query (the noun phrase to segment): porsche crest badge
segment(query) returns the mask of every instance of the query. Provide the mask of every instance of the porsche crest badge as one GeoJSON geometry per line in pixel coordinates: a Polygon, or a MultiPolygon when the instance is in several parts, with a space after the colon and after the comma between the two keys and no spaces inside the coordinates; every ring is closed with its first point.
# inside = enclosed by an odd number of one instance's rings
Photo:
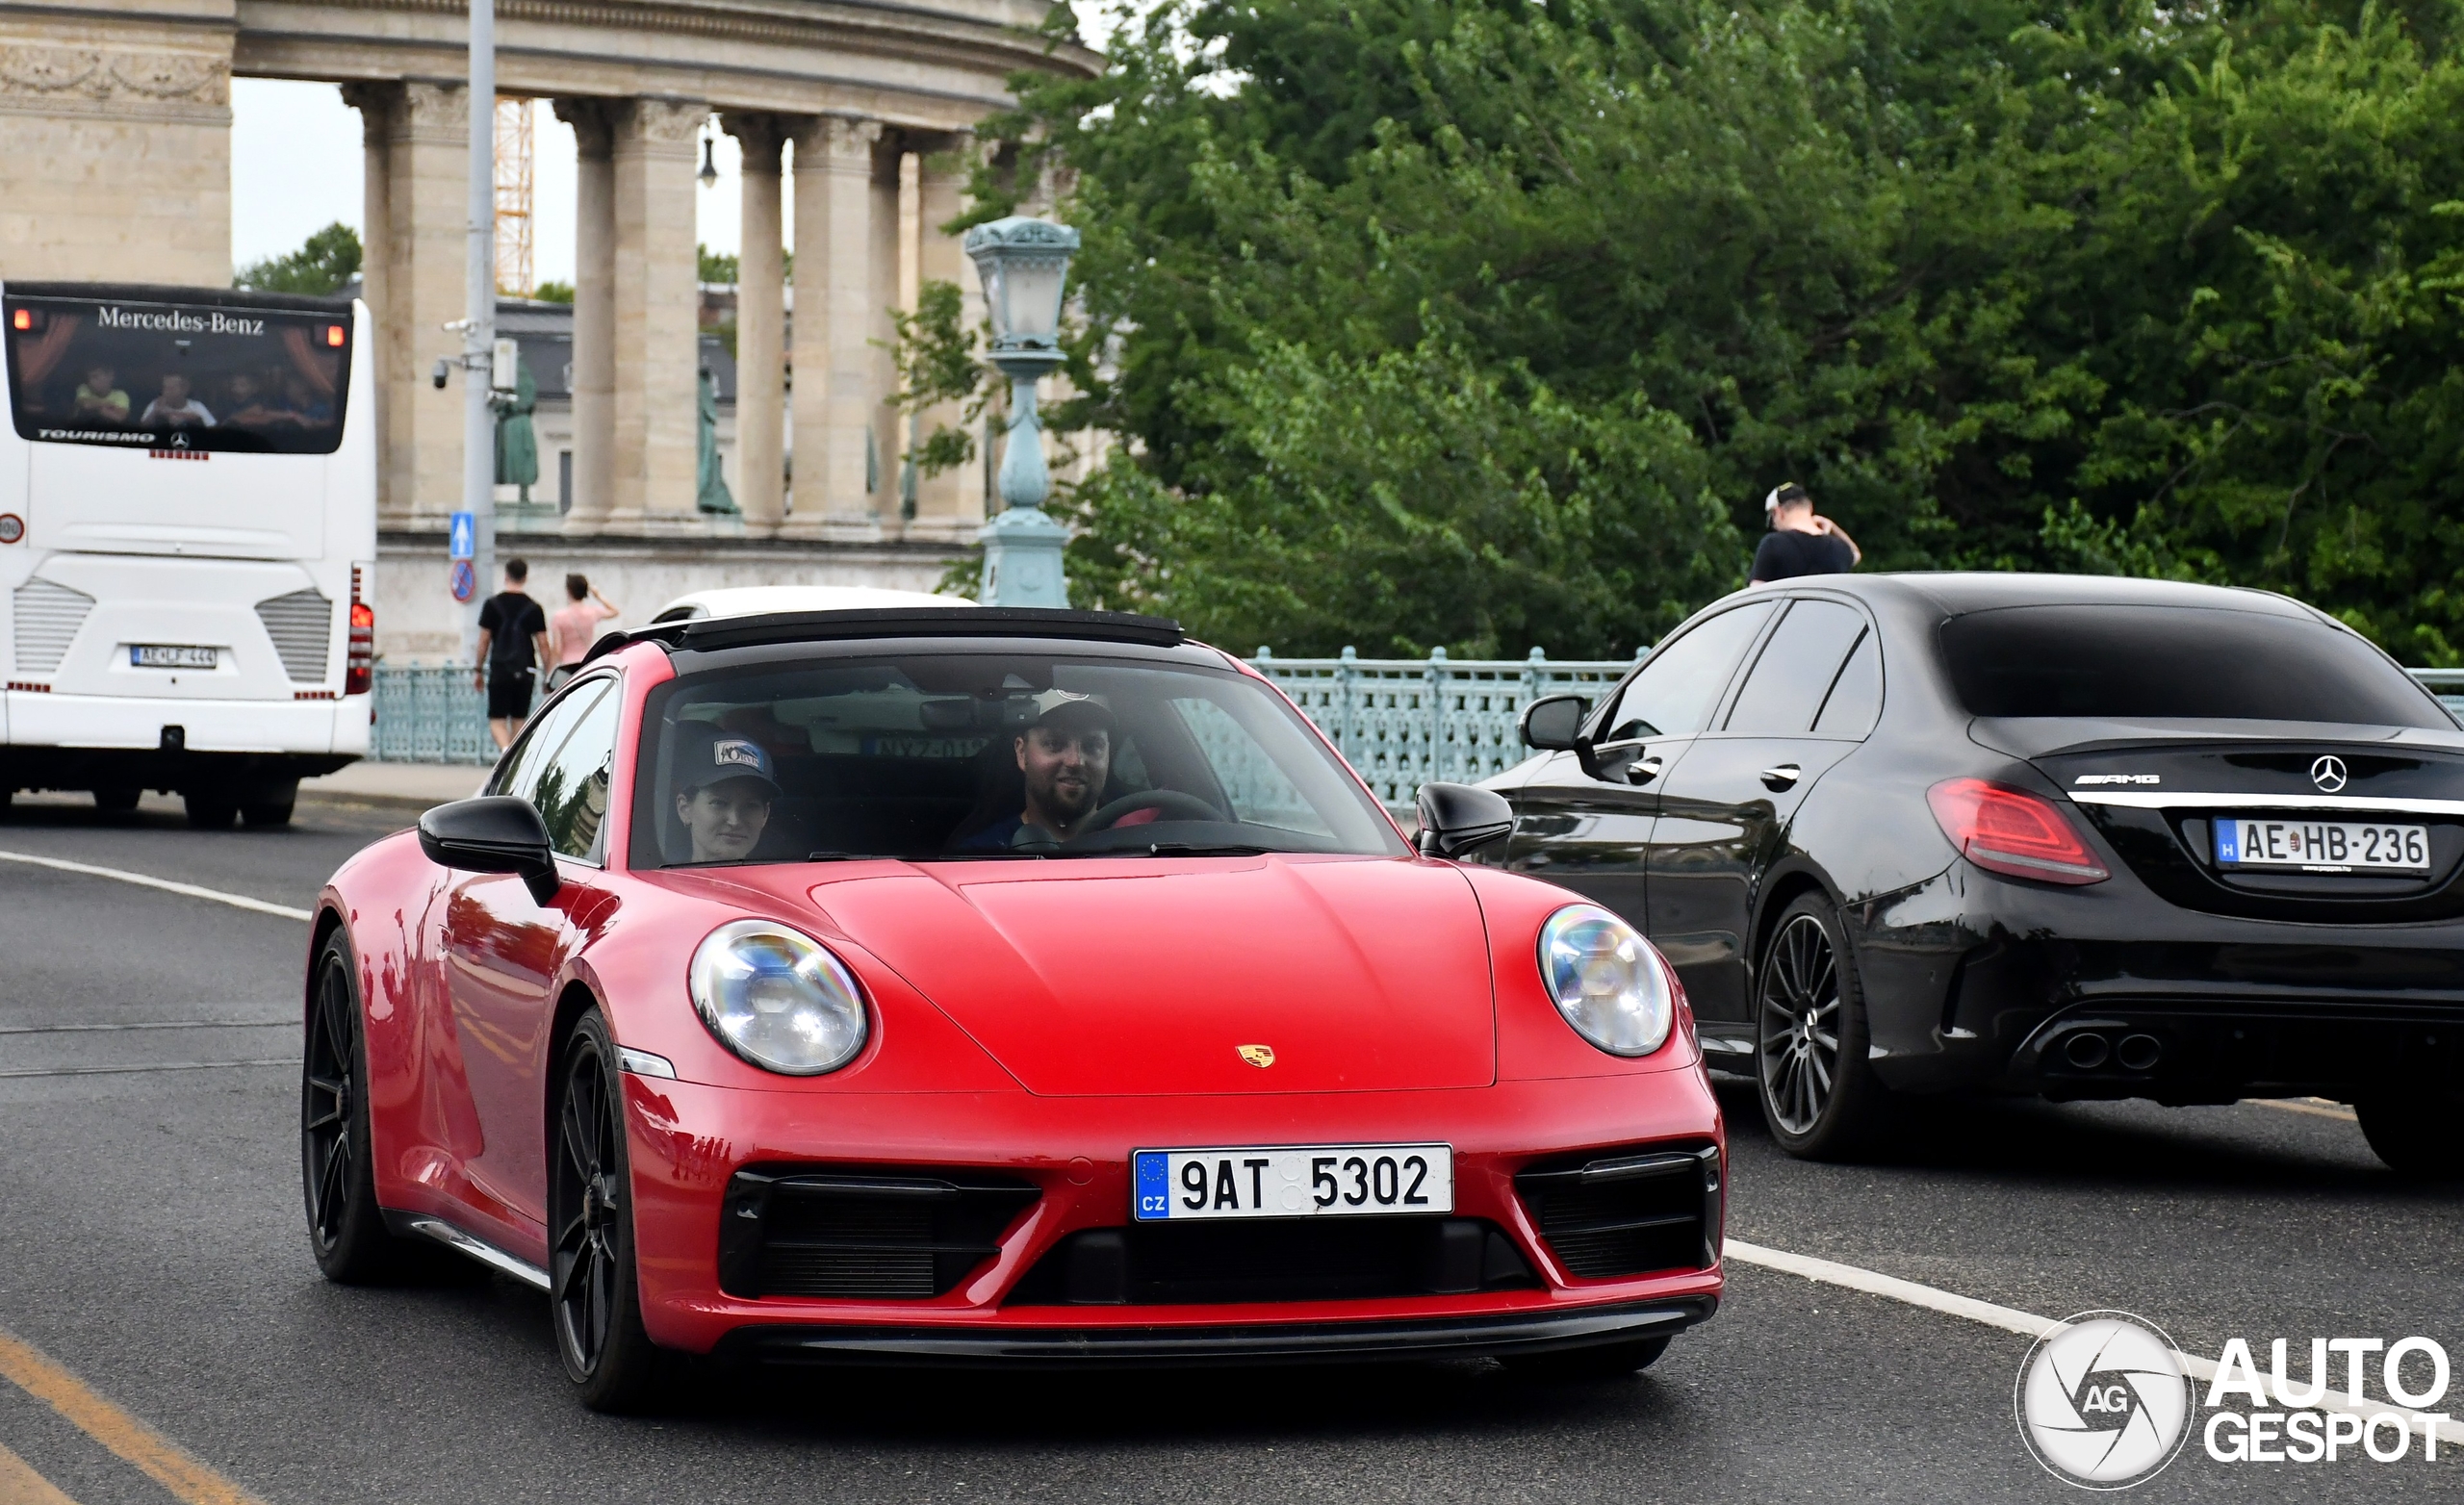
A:
{"type": "Polygon", "coordinates": [[[1243,1044],[1236,1048],[1239,1055],[1246,1063],[1262,1069],[1270,1067],[1275,1062],[1275,1053],[1271,1047],[1264,1044],[1243,1044]]]}

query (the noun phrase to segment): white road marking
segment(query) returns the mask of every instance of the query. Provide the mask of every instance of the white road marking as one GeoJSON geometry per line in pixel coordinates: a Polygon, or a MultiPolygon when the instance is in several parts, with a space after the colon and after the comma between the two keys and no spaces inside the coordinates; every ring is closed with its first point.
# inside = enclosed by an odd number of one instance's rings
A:
{"type": "Polygon", "coordinates": [[[242,1060],[17,1068],[0,1070],[0,1079],[29,1079],[76,1076],[298,1065],[297,1057],[242,1060]]]}
{"type": "Polygon", "coordinates": [[[297,1026],[302,1021],[292,1018],[275,1020],[206,1020],[0,1026],[0,1035],[15,1035],[76,1033],[99,1033],[167,1030],[276,1028],[297,1026]]]}
{"type": "MultiPolygon", "coordinates": [[[[1730,1238],[1723,1244],[1727,1259],[1879,1296],[2001,1329],[2033,1339],[2066,1328],[2065,1322],[1860,1267],[1730,1238]]],[[[2385,1412],[2400,1417],[2416,1432],[2427,1418],[2424,1413],[2359,1395],[2329,1390],[2309,1409],[2338,1411],[2365,1416],[2385,1412]]],[[[2197,1381],[2212,1382],[2219,1369],[2214,1360],[2176,1351],[2187,1372],[2197,1381]]],[[[2464,1443],[2464,1422],[2451,1419],[2436,1422],[2438,1438],[2450,1443],[2464,1443]]]]}
{"type": "Polygon", "coordinates": [[[13,851],[0,851],[0,861],[12,861],[71,873],[108,879],[302,922],[313,919],[312,910],[279,905],[246,896],[117,869],[13,851]]]}
{"type": "Polygon", "coordinates": [[[2346,1123],[2357,1123],[2357,1116],[2351,1110],[2314,1099],[2304,1100],[2285,1100],[2260,1099],[2244,1101],[2249,1103],[2284,1110],[2323,1117],[2346,1123]]]}

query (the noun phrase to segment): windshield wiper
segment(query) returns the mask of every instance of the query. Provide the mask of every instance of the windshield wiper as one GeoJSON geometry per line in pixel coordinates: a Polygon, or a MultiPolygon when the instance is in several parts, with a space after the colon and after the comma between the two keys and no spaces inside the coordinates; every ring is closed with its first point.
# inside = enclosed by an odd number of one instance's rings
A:
{"type": "Polygon", "coordinates": [[[1268,855],[1279,850],[1251,844],[1207,844],[1173,842],[1159,842],[1146,846],[1145,853],[1149,855],[1192,856],[1196,855],[1268,855]]]}

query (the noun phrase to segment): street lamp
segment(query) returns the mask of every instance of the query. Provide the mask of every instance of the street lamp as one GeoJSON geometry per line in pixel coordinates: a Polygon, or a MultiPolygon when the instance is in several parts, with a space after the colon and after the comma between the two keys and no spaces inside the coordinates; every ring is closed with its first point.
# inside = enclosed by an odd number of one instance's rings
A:
{"type": "Polygon", "coordinates": [[[962,243],[978,269],[992,328],[990,360],[1011,381],[1011,413],[998,485],[1005,508],[980,531],[986,557],[981,596],[988,605],[1063,607],[1068,604],[1062,557],[1067,530],[1040,508],[1051,492],[1035,395],[1038,379],[1063,361],[1058,340],[1068,261],[1081,242],[1077,230],[1034,217],[1013,217],[973,227],[962,243]]]}

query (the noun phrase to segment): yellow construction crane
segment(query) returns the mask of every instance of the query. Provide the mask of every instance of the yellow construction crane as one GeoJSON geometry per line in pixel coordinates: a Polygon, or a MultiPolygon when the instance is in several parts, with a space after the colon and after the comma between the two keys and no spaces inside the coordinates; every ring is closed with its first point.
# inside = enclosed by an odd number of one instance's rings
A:
{"type": "Polygon", "coordinates": [[[500,293],[528,298],[535,291],[533,252],[533,99],[500,94],[497,99],[494,136],[495,280],[500,293]]]}

